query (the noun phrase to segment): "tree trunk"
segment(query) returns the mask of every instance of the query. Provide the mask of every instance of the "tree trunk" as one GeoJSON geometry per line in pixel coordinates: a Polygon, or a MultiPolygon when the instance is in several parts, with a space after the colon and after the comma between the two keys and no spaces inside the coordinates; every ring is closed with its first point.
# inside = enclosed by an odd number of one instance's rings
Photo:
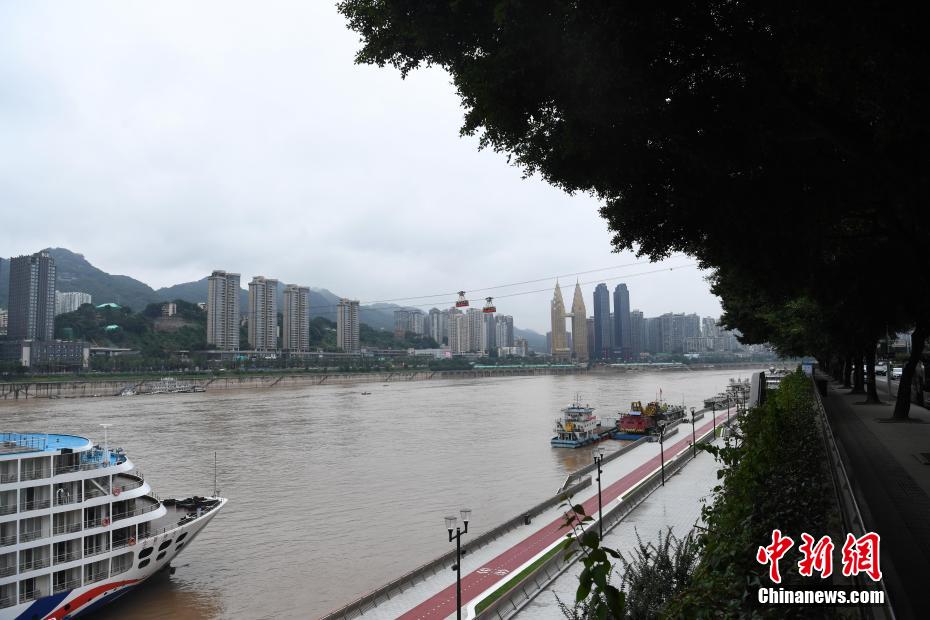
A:
{"type": "Polygon", "coordinates": [[[881,402],[877,393],[875,373],[875,360],[876,356],[874,342],[873,345],[867,349],[866,357],[867,373],[867,394],[866,403],[873,404],[879,404],[881,402]]]}
{"type": "Polygon", "coordinates": [[[842,376],[843,383],[843,387],[848,388],[852,388],[853,361],[851,356],[847,356],[844,360],[843,377],[842,376]]]}
{"type": "Polygon", "coordinates": [[[925,342],[930,332],[930,327],[924,320],[919,320],[911,337],[911,354],[903,369],[899,384],[893,416],[896,419],[908,419],[911,402],[911,390],[917,362],[919,361],[925,346],[925,342]]]}
{"type": "Polygon", "coordinates": [[[864,378],[862,358],[862,354],[856,354],[854,358],[853,387],[851,394],[865,394],[864,383],[864,378]]]}

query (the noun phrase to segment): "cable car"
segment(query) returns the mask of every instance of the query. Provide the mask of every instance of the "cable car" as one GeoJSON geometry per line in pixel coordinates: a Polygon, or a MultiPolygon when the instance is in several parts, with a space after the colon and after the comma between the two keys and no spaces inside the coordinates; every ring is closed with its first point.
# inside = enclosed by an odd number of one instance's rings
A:
{"type": "Polygon", "coordinates": [[[483,313],[496,313],[496,308],[493,304],[493,297],[487,297],[486,302],[483,309],[483,313]]]}
{"type": "Polygon", "coordinates": [[[469,301],[465,297],[465,291],[458,291],[458,299],[455,304],[455,307],[465,307],[469,306],[469,301]]]}

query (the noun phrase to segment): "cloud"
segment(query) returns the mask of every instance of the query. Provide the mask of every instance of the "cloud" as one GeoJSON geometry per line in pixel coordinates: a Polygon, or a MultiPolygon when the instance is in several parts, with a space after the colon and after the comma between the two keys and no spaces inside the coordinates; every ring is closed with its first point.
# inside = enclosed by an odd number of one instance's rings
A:
{"type": "MultiPolygon", "coordinates": [[[[498,154],[478,151],[474,140],[457,136],[463,113],[448,76],[438,69],[419,71],[402,81],[396,71],[352,64],[358,42],[330,2],[161,2],[3,3],[0,7],[0,190],[5,205],[0,245],[8,256],[56,245],[79,251],[108,272],[129,274],[157,287],[200,278],[216,267],[318,286],[363,299],[384,299],[481,287],[632,262],[631,256],[612,254],[605,226],[591,197],[566,195],[536,179],[526,180],[498,154]]],[[[630,280],[631,304],[651,314],[675,310],[717,314],[720,307],[694,269],[630,280]]],[[[549,294],[502,299],[498,310],[515,315],[518,324],[546,331],[549,294]]]]}

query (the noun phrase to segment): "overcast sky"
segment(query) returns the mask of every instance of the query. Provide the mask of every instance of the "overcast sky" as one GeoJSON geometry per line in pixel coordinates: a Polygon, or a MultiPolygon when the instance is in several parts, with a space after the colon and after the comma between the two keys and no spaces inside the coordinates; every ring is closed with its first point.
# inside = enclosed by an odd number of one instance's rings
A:
{"type": "MultiPolygon", "coordinates": [[[[215,268],[241,272],[244,284],[254,274],[322,288],[366,301],[439,294],[617,266],[616,270],[580,275],[589,314],[595,281],[628,282],[632,306],[652,315],[673,311],[718,316],[720,305],[695,267],[638,276],[633,274],[693,263],[682,255],[655,266],[611,251],[610,237],[591,197],[566,195],[537,179],[526,179],[499,154],[477,151],[475,140],[458,137],[463,112],[446,73],[424,69],[401,81],[397,71],[353,64],[359,43],[329,0],[242,2],[46,2],[6,0],[0,4],[0,254],[7,257],[58,245],[81,253],[106,272],[130,275],[156,288],[202,278],[215,268]]],[[[548,329],[550,292],[498,298],[498,312],[514,315],[517,325],[544,332],[548,329]]],[[[550,287],[546,282],[495,290],[500,295],[550,287]]],[[[443,296],[410,303],[445,306],[452,300],[443,296]]],[[[574,277],[561,279],[569,307],[574,277]]]]}

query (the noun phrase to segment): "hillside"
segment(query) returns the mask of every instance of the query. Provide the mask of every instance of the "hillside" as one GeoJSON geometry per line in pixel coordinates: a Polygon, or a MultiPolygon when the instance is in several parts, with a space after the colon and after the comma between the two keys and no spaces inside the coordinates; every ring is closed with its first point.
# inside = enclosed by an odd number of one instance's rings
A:
{"type": "MultiPolygon", "coordinates": [[[[207,301],[208,283],[206,276],[198,281],[183,283],[155,290],[144,283],[128,276],[109,274],[94,266],[82,255],[63,248],[49,248],[49,253],[55,259],[58,270],[58,291],[82,291],[92,295],[94,304],[113,302],[140,312],[150,304],[180,299],[193,304],[207,301]]],[[[393,312],[403,306],[381,303],[361,307],[359,321],[375,330],[393,330],[393,312]]],[[[335,322],[337,310],[336,306],[341,296],[325,289],[310,288],[310,318],[320,317],[335,322]]],[[[0,308],[7,308],[9,283],[9,258],[0,258],[0,308]]],[[[515,336],[526,338],[532,348],[538,351],[545,351],[546,343],[545,336],[532,331],[515,328],[515,336]]],[[[243,317],[248,310],[248,292],[244,287],[240,292],[240,304],[243,317]]],[[[284,283],[278,289],[279,309],[282,305],[284,283]]],[[[247,286],[248,279],[244,278],[241,284],[247,286]]]]}

